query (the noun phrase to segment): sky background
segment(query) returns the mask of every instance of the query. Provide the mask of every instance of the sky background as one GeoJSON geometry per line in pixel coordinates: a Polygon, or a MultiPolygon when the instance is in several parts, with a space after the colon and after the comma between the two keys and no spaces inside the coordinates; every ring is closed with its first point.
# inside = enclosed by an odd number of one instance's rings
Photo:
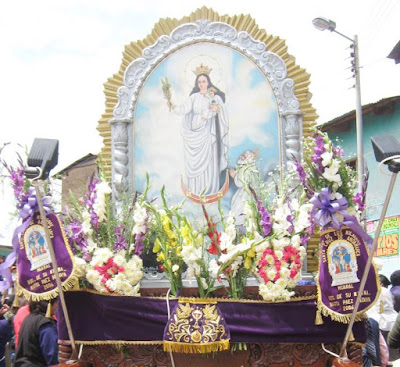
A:
{"type": "MultiPolygon", "coordinates": [[[[355,109],[355,96],[351,74],[349,41],[334,33],[317,31],[312,24],[314,17],[323,16],[336,21],[338,31],[350,37],[357,34],[359,39],[361,74],[361,100],[363,105],[400,94],[400,66],[386,57],[400,39],[400,0],[342,0],[330,1],[321,0],[237,1],[233,0],[201,1],[149,0],[145,1],[105,0],[92,1],[86,0],[33,1],[22,0],[11,2],[2,1],[0,5],[0,49],[1,61],[0,74],[1,86],[0,90],[1,124],[0,144],[12,142],[5,157],[11,161],[18,142],[29,149],[35,137],[60,139],[59,165],[54,169],[54,173],[89,153],[97,154],[103,145],[96,128],[105,107],[103,83],[119,70],[125,44],[146,38],[160,18],[182,18],[204,5],[223,15],[249,14],[262,29],[285,40],[290,54],[294,56],[297,64],[312,75],[309,89],[313,96],[311,102],[320,117],[317,122],[322,123],[355,109]]],[[[0,192],[0,235],[6,235],[10,208],[10,191],[3,186],[0,192]]]]}

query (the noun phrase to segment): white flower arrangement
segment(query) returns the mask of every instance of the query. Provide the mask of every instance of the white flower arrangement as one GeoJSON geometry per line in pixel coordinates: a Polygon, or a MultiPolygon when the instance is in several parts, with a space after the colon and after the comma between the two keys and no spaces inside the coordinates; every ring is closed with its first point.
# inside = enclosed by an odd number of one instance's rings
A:
{"type": "Polygon", "coordinates": [[[86,267],[86,279],[97,291],[107,293],[114,293],[127,296],[139,296],[140,283],[139,283],[142,277],[142,261],[138,256],[134,255],[127,262],[126,257],[126,251],[122,250],[114,254],[114,253],[107,248],[96,248],[93,253],[93,257],[89,264],[86,267]]]}

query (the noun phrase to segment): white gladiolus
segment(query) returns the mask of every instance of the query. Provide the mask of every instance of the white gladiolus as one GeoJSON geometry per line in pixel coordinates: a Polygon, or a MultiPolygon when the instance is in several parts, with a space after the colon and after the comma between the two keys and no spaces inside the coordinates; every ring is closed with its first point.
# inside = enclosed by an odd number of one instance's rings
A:
{"type": "Polygon", "coordinates": [[[322,175],[324,178],[330,182],[334,183],[333,186],[337,186],[337,188],[341,186],[342,184],[341,177],[339,173],[338,172],[340,164],[341,163],[337,160],[333,160],[332,165],[328,167],[326,167],[323,174],[322,175]]]}
{"type": "Polygon", "coordinates": [[[215,259],[212,259],[209,264],[209,270],[208,268],[211,277],[215,279],[218,277],[218,274],[220,267],[215,259]]]}
{"type": "Polygon", "coordinates": [[[87,262],[81,258],[77,256],[74,256],[77,272],[77,276],[80,278],[85,276],[86,272],[87,262]]]}
{"type": "Polygon", "coordinates": [[[179,265],[175,264],[172,266],[172,272],[177,272],[179,269],[179,265]]]}
{"type": "Polygon", "coordinates": [[[325,167],[331,164],[333,156],[332,152],[329,151],[325,151],[325,152],[321,154],[322,162],[322,166],[325,167]]]}
{"type": "Polygon", "coordinates": [[[93,229],[91,223],[91,217],[89,212],[85,210],[85,211],[82,212],[82,231],[85,235],[89,236],[93,233],[93,229]]]}

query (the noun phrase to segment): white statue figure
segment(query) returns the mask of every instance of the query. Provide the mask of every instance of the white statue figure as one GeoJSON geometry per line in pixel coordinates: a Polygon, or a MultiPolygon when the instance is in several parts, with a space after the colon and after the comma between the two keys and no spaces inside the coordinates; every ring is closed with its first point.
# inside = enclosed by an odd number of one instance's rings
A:
{"type": "Polygon", "coordinates": [[[249,195],[245,187],[246,184],[250,185],[254,185],[257,180],[259,173],[256,166],[256,154],[252,151],[247,151],[240,156],[237,162],[237,169],[230,168],[229,172],[231,176],[234,180],[234,182],[238,189],[237,190],[232,197],[231,202],[231,210],[234,214],[236,219],[236,226],[245,225],[245,217],[243,213],[244,209],[245,202],[249,200],[249,195]]]}
{"type": "Polygon", "coordinates": [[[195,194],[209,195],[218,192],[222,186],[220,182],[220,175],[227,167],[228,141],[229,120],[225,104],[225,94],[212,84],[209,74],[212,70],[202,64],[193,72],[196,74],[195,85],[189,96],[189,99],[183,105],[176,105],[170,101],[167,103],[176,114],[184,116],[181,130],[184,146],[184,157],[186,186],[189,191],[195,194]]]}

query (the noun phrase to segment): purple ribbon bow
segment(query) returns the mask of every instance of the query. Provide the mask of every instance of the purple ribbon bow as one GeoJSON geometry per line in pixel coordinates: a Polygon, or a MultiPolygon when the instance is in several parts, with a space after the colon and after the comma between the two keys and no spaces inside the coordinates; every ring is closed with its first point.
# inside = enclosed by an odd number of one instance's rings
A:
{"type": "Polygon", "coordinates": [[[314,219],[318,225],[322,227],[326,227],[329,223],[333,223],[330,225],[335,229],[339,229],[343,225],[334,214],[338,213],[344,216],[347,212],[348,207],[348,203],[345,197],[339,199],[333,200],[330,199],[331,193],[330,189],[326,187],[322,189],[320,193],[315,193],[313,197],[310,200],[314,207],[319,209],[316,213],[314,219]]]}
{"type": "Polygon", "coordinates": [[[333,228],[337,230],[345,225],[352,229],[355,233],[362,237],[365,242],[366,242],[370,248],[372,244],[372,239],[364,230],[360,225],[355,217],[351,215],[347,212],[348,206],[347,198],[343,197],[335,200],[330,200],[331,194],[331,190],[327,187],[322,189],[320,193],[315,193],[313,197],[309,200],[314,205],[314,209],[318,208],[314,217],[315,223],[322,227],[327,227],[328,223],[333,228]],[[343,220],[339,220],[335,213],[337,213],[343,216],[343,220]]]}

